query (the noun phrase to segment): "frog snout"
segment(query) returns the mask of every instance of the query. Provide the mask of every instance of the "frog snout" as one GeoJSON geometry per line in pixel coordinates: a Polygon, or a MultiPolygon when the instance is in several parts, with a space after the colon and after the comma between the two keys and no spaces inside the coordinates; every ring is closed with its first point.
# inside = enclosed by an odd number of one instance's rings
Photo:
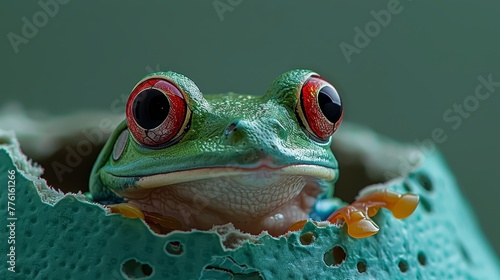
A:
{"type": "Polygon", "coordinates": [[[260,144],[273,142],[273,140],[286,140],[288,133],[278,120],[273,119],[251,120],[237,119],[228,124],[224,131],[224,140],[226,143],[231,145],[252,146],[256,147],[260,144]]]}
{"type": "Polygon", "coordinates": [[[255,136],[251,129],[255,126],[250,122],[245,120],[241,120],[237,119],[230,123],[226,128],[224,132],[224,137],[227,143],[233,145],[248,145],[255,140],[255,136]]]}

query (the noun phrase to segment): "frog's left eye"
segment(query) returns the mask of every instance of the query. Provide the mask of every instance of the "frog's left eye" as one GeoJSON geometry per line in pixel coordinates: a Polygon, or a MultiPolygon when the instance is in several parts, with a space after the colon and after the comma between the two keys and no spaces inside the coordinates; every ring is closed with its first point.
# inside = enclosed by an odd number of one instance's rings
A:
{"type": "Polygon", "coordinates": [[[321,142],[326,142],[329,138],[337,129],[339,127],[343,117],[343,108],[340,96],[334,87],[325,80],[317,76],[312,76],[303,84],[299,95],[298,102],[296,111],[305,129],[312,138],[321,142]]]}
{"type": "Polygon", "coordinates": [[[186,101],[183,95],[176,85],[169,81],[159,78],[150,78],[139,83],[132,92],[128,100],[126,109],[127,123],[130,130],[135,140],[144,145],[149,147],[164,146],[179,140],[188,127],[191,113],[187,106],[186,101]]]}

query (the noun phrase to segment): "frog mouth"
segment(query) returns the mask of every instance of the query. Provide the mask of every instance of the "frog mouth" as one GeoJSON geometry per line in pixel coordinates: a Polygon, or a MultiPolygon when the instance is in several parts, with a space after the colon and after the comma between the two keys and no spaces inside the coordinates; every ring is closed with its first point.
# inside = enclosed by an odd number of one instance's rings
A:
{"type": "Polygon", "coordinates": [[[232,223],[239,229],[258,235],[264,228],[276,235],[282,234],[296,220],[306,219],[314,204],[318,195],[325,192],[326,180],[333,181],[337,176],[337,169],[311,164],[299,164],[276,167],[265,165],[261,162],[256,166],[237,166],[205,167],[151,175],[135,178],[135,188],[122,189],[119,193],[126,201],[139,207],[144,211],[156,213],[168,217],[182,217],[186,228],[209,229],[216,224],[232,223]]]}
{"type": "Polygon", "coordinates": [[[284,176],[301,176],[320,179],[327,181],[333,181],[337,176],[337,169],[317,165],[301,164],[278,167],[271,167],[267,165],[260,165],[257,167],[250,168],[226,166],[191,169],[145,176],[138,179],[137,184],[140,188],[149,189],[170,185],[196,181],[212,179],[224,177],[240,178],[244,185],[253,185],[258,186],[284,176]]]}

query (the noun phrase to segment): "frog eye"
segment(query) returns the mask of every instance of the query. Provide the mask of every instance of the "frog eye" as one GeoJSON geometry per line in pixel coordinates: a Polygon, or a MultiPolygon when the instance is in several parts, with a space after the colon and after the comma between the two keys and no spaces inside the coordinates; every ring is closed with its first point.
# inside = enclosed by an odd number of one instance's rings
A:
{"type": "Polygon", "coordinates": [[[305,129],[312,138],[320,142],[326,142],[329,138],[337,129],[340,125],[343,117],[343,108],[340,96],[334,87],[325,80],[317,76],[312,76],[303,84],[299,94],[298,102],[296,110],[299,117],[305,129]]]}
{"type": "Polygon", "coordinates": [[[180,139],[180,138],[188,128],[191,113],[181,92],[172,82],[159,78],[150,78],[139,83],[133,90],[127,102],[126,111],[127,124],[135,140],[141,144],[151,147],[168,145],[180,139]]]}

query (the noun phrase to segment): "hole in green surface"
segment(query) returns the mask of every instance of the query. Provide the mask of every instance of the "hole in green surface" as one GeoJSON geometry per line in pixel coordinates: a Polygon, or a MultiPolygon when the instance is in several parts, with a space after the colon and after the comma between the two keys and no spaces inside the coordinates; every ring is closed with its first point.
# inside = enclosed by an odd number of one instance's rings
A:
{"type": "Polygon", "coordinates": [[[366,271],[366,263],[363,261],[359,261],[357,264],[357,269],[359,273],[365,273],[366,271]]]}
{"type": "Polygon", "coordinates": [[[407,272],[408,268],[408,265],[406,261],[404,260],[400,260],[398,264],[398,266],[401,272],[403,273],[407,272]]]}
{"type": "Polygon", "coordinates": [[[471,263],[471,259],[469,254],[468,252],[465,248],[462,243],[459,243],[459,249],[462,256],[467,263],[471,263]]]}
{"type": "Polygon", "coordinates": [[[79,266],[79,270],[82,272],[83,272],[87,271],[88,267],[87,265],[83,264],[79,266]]]}
{"type": "Polygon", "coordinates": [[[424,173],[421,173],[417,175],[417,180],[422,187],[426,190],[428,191],[432,191],[433,189],[433,185],[429,177],[424,173]]]}
{"type": "Polygon", "coordinates": [[[404,183],[403,181],[403,185],[402,185],[405,190],[405,191],[409,192],[412,192],[412,189],[409,183],[405,181],[404,183]]]}
{"type": "Polygon", "coordinates": [[[426,212],[432,212],[432,208],[431,204],[427,198],[425,196],[421,195],[420,196],[420,203],[418,204],[421,204],[423,208],[426,212]]]}
{"type": "Polygon", "coordinates": [[[167,252],[168,253],[172,255],[179,255],[183,253],[183,244],[177,241],[171,241],[167,243],[165,249],[167,252]]]}
{"type": "Polygon", "coordinates": [[[423,266],[425,266],[427,262],[426,257],[426,256],[423,252],[419,252],[417,256],[418,262],[423,266]]]}
{"type": "Polygon", "coordinates": [[[302,245],[309,245],[313,243],[315,241],[316,237],[313,232],[309,231],[310,232],[303,233],[300,237],[300,241],[302,245]]]}
{"type": "Polygon", "coordinates": [[[342,247],[338,246],[335,246],[330,250],[325,253],[323,258],[326,265],[331,266],[338,266],[343,262],[345,261],[347,255],[345,251],[342,247]]]}
{"type": "Polygon", "coordinates": [[[125,276],[129,279],[141,279],[149,277],[153,273],[153,269],[149,264],[143,263],[140,262],[134,259],[131,259],[126,261],[126,262],[122,264],[122,271],[125,276]]]}
{"type": "Polygon", "coordinates": [[[153,268],[147,264],[142,264],[141,267],[142,272],[144,272],[144,274],[148,276],[152,274],[153,272],[153,268]]]}

